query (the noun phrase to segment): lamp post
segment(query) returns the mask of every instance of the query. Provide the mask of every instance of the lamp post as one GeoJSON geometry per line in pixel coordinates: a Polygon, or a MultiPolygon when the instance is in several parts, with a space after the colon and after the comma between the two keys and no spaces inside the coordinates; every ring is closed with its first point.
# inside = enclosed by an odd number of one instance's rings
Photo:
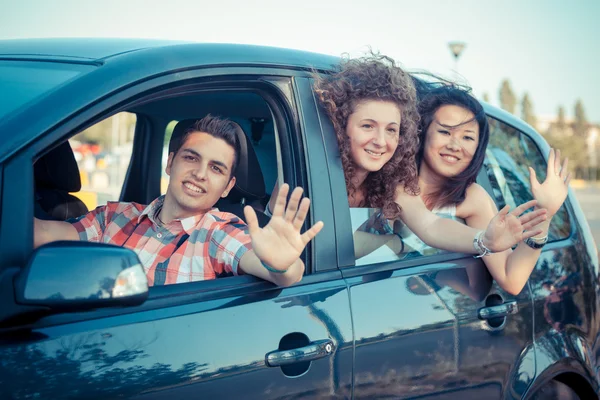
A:
{"type": "Polygon", "coordinates": [[[450,49],[454,57],[455,63],[455,71],[458,75],[458,60],[462,52],[466,46],[467,45],[463,42],[455,41],[448,43],[450,49]]]}

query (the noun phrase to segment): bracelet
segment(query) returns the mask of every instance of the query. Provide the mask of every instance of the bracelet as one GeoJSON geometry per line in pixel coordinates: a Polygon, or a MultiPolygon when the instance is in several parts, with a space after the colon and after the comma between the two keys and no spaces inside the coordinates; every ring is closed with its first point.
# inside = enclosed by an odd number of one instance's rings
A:
{"type": "Polygon", "coordinates": [[[548,239],[548,234],[544,235],[546,236],[540,237],[532,237],[528,239],[530,239],[536,242],[541,243],[546,243],[548,239]]]}
{"type": "Polygon", "coordinates": [[[405,247],[404,242],[402,237],[399,232],[394,232],[394,233],[401,241],[401,249],[399,253],[401,254],[404,253],[404,249],[405,247]]]}
{"type": "Polygon", "coordinates": [[[483,243],[484,231],[479,231],[476,235],[473,240],[473,244],[474,248],[478,254],[478,255],[474,256],[474,258],[480,258],[492,254],[493,252],[483,243]]]}
{"type": "Polygon", "coordinates": [[[286,273],[289,269],[290,268],[283,270],[278,270],[273,268],[269,266],[261,260],[260,260],[263,267],[270,272],[280,274],[286,273]]]}
{"type": "Polygon", "coordinates": [[[531,237],[524,240],[524,243],[531,248],[535,250],[541,249],[547,243],[548,239],[548,235],[545,236],[540,238],[535,238],[531,237]]]}
{"type": "Polygon", "coordinates": [[[492,249],[491,251],[487,246],[486,247],[483,240],[484,238],[484,232],[482,231],[480,235],[480,246],[484,249],[485,255],[489,255],[493,253],[492,249]]]}

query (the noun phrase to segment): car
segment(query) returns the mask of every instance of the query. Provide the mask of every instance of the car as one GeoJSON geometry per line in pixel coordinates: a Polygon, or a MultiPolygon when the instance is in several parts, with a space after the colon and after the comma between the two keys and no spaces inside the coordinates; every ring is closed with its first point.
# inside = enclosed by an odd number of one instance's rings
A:
{"type": "MultiPolygon", "coordinates": [[[[600,355],[599,265],[597,248],[573,191],[552,222],[548,241],[526,287],[515,296],[499,288],[480,259],[465,254],[442,252],[404,258],[378,250],[364,260],[355,260],[352,227],[358,214],[350,210],[334,127],[312,91],[315,74],[326,74],[340,61],[337,57],[287,49],[247,45],[209,44],[127,39],[26,39],[0,41],[0,340],[0,399],[183,398],[303,399],[308,398],[530,399],[549,398],[598,398],[600,355]],[[247,143],[235,189],[218,207],[238,214],[244,204],[263,211],[275,182],[303,186],[312,203],[307,225],[322,219],[325,226],[301,256],[307,268],[302,281],[284,289],[250,276],[231,276],[209,281],[146,287],[137,255],[128,249],[96,243],[58,242],[33,249],[33,216],[66,221],[110,199],[147,204],[164,191],[164,162],[170,133],[182,122],[200,118],[209,113],[230,118],[243,127],[247,143]],[[80,145],[93,143],[110,163],[99,163],[89,151],[89,163],[75,159],[69,140],[80,145]],[[137,283],[128,291],[118,286],[124,281],[137,283]]],[[[501,208],[532,199],[526,167],[532,165],[542,177],[546,169],[547,141],[529,125],[502,110],[483,103],[492,128],[485,166],[477,179],[501,208]]]]}

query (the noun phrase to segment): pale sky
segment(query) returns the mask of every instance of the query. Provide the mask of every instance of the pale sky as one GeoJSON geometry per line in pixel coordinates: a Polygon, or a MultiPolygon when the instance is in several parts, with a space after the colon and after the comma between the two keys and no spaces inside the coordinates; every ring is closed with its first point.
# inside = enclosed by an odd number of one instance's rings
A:
{"type": "Polygon", "coordinates": [[[564,105],[567,116],[572,116],[576,99],[582,98],[588,120],[600,124],[600,79],[596,71],[600,68],[600,0],[526,0],[492,1],[478,0],[430,1],[381,0],[359,1],[320,0],[286,1],[262,0],[244,1],[222,0],[214,1],[194,0],[95,0],[0,0],[0,39],[36,37],[131,37],[169,39],[208,42],[248,43],[301,49],[336,55],[344,53],[360,55],[370,47],[394,58],[411,70],[425,70],[451,78],[455,76],[453,58],[448,47],[449,41],[463,41],[467,45],[457,65],[463,80],[472,86],[476,95],[489,94],[491,103],[498,105],[498,92],[502,79],[508,78],[519,99],[527,91],[533,102],[535,114],[546,116],[555,115],[559,105],[564,105]]]}

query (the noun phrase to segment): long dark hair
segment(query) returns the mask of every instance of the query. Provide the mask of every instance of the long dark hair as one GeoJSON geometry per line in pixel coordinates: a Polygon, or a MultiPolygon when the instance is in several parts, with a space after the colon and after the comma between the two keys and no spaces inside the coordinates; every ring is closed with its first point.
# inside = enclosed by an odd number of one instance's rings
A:
{"type": "Polygon", "coordinates": [[[346,127],[349,116],[353,113],[357,104],[366,100],[390,101],[397,105],[401,113],[401,122],[398,145],[392,158],[378,171],[370,172],[364,183],[365,207],[381,208],[387,218],[393,219],[399,216],[401,209],[395,201],[396,188],[401,184],[409,194],[418,194],[418,184],[417,165],[415,159],[418,146],[418,137],[417,126],[419,117],[416,108],[416,92],[413,81],[409,74],[395,64],[391,58],[381,55],[373,54],[362,58],[344,60],[333,74],[322,76],[315,76],[315,91],[333,123],[338,141],[348,194],[351,198],[360,190],[353,184],[352,179],[355,175],[355,166],[350,153],[350,142],[346,132],[346,127]]]}
{"type": "Polygon", "coordinates": [[[470,93],[470,89],[456,86],[446,82],[425,84],[418,84],[420,101],[418,107],[421,118],[419,127],[420,141],[419,151],[417,153],[417,165],[419,169],[424,155],[426,133],[434,118],[435,113],[443,105],[455,105],[471,111],[474,115],[479,127],[479,142],[472,160],[465,170],[456,176],[446,179],[443,185],[438,191],[431,194],[425,201],[428,207],[436,206],[440,207],[452,204],[459,204],[465,200],[467,188],[476,181],[477,176],[483,165],[485,157],[485,153],[489,139],[489,128],[486,115],[482,106],[470,93]]]}

